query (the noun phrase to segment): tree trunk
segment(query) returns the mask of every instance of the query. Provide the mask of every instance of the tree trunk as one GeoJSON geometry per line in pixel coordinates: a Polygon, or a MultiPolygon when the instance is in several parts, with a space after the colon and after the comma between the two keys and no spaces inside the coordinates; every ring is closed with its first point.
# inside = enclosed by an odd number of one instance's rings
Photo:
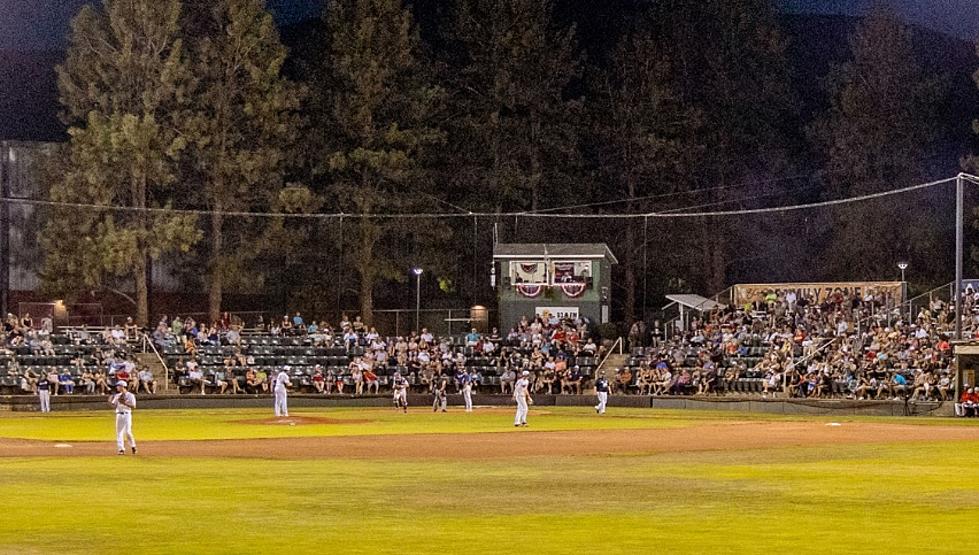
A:
{"type": "MultiPolygon", "coordinates": [[[[147,326],[149,319],[149,288],[148,284],[149,276],[148,250],[146,242],[146,213],[137,211],[136,218],[136,265],[134,273],[137,308],[136,323],[140,326],[147,326]]],[[[133,206],[137,208],[146,208],[147,202],[147,175],[140,170],[135,176],[131,189],[133,206]]]]}
{"type": "Polygon", "coordinates": [[[623,285],[625,289],[624,310],[623,316],[625,321],[631,325],[635,318],[637,276],[636,267],[636,259],[635,252],[637,248],[636,243],[635,232],[632,221],[626,223],[625,237],[624,260],[624,281],[623,285]]]}
{"type": "Polygon", "coordinates": [[[209,318],[212,323],[220,320],[222,304],[223,288],[223,267],[222,263],[223,247],[223,216],[220,212],[221,208],[220,203],[216,203],[211,216],[211,249],[209,295],[209,318]]]}
{"type": "Polygon", "coordinates": [[[373,277],[369,271],[361,272],[360,288],[361,308],[361,316],[365,324],[369,326],[373,324],[373,277]]]}
{"type": "Polygon", "coordinates": [[[148,260],[146,255],[142,253],[138,258],[135,270],[135,284],[137,308],[136,323],[140,326],[148,326],[149,315],[148,260]]]}

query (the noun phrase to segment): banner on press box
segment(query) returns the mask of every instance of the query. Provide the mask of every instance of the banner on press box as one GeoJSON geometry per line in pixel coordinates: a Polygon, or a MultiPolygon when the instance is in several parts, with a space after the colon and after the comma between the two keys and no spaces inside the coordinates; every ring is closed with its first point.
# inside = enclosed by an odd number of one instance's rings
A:
{"type": "Polygon", "coordinates": [[[577,319],[579,316],[579,311],[578,307],[535,307],[535,315],[544,318],[554,316],[560,319],[577,319]]]}

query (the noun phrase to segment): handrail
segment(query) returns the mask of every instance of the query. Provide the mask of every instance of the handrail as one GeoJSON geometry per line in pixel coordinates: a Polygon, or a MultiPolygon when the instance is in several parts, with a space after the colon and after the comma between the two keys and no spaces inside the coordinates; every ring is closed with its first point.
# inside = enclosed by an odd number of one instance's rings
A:
{"type": "Polygon", "coordinates": [[[160,362],[164,369],[164,391],[168,392],[170,383],[169,374],[169,369],[164,359],[149,336],[143,332],[142,337],[144,345],[144,351],[146,351],[146,345],[148,344],[160,362]]]}
{"type": "Polygon", "coordinates": [[[623,354],[623,338],[619,337],[613,344],[609,349],[600,363],[596,369],[596,372],[602,370],[609,357],[612,355],[618,345],[619,353],[620,355],[623,354]]]}

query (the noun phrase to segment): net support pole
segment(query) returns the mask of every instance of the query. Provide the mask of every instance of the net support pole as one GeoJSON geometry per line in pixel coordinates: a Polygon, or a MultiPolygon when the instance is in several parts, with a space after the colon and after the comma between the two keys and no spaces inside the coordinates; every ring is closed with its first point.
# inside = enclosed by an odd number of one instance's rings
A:
{"type": "Polygon", "coordinates": [[[963,264],[963,237],[964,213],[963,215],[964,204],[963,200],[964,194],[964,180],[961,173],[956,178],[956,238],[955,251],[956,263],[954,288],[955,300],[955,340],[962,340],[962,296],[961,296],[963,264]]]}

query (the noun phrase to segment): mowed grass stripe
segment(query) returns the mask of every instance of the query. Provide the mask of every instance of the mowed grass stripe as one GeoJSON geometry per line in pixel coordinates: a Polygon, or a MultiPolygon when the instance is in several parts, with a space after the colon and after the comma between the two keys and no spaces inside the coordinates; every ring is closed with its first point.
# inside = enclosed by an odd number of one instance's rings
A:
{"type": "Polygon", "coordinates": [[[789,551],[805,553],[966,552],[970,543],[959,540],[974,529],[979,486],[970,476],[979,454],[979,443],[851,445],[834,448],[795,448],[598,458],[584,457],[466,463],[338,460],[283,461],[176,458],[10,459],[0,480],[0,499],[5,509],[0,525],[0,552],[103,553],[118,544],[130,553],[188,552],[207,553],[329,552],[334,553],[637,553],[767,553],[789,551]]]}
{"type": "MultiPolygon", "coordinates": [[[[322,417],[337,421],[333,423],[297,425],[244,423],[244,421],[271,418],[269,411],[232,409],[204,411],[150,410],[137,411],[134,417],[134,432],[138,440],[197,440],[416,434],[421,433],[475,433],[509,431],[512,426],[512,414],[505,409],[478,409],[469,415],[457,410],[447,414],[434,413],[424,407],[416,407],[406,415],[392,409],[310,409],[291,411],[292,416],[322,417]]],[[[111,411],[91,413],[59,413],[22,415],[8,414],[0,417],[0,437],[57,441],[103,441],[114,438],[114,416],[111,411]]],[[[549,407],[531,412],[534,429],[542,431],[669,428],[687,427],[710,419],[685,418],[681,415],[638,410],[622,411],[618,415],[600,419],[588,408],[549,407]]]]}

